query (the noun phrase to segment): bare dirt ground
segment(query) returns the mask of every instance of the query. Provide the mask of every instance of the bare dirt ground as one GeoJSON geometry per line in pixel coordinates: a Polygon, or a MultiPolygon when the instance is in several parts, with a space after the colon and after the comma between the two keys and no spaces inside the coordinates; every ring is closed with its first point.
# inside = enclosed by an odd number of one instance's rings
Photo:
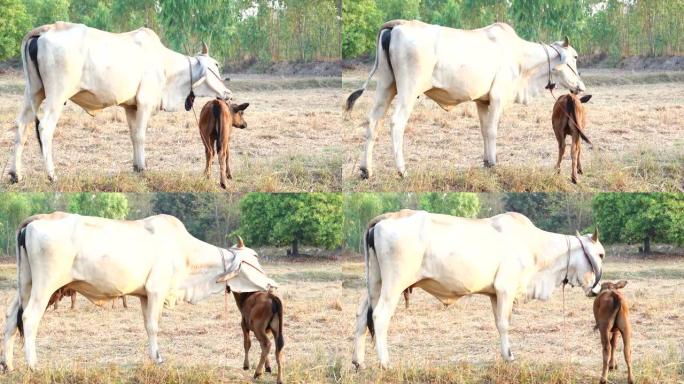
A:
{"type": "MultiPolygon", "coordinates": [[[[411,116],[405,132],[404,148],[408,177],[400,180],[395,169],[388,119],[380,130],[374,154],[375,177],[368,181],[360,181],[358,169],[364,145],[368,114],[374,98],[374,89],[369,89],[359,100],[354,110],[345,120],[345,144],[355,148],[344,161],[343,177],[345,189],[361,191],[378,190],[566,191],[608,190],[613,191],[681,191],[684,187],[684,137],[682,118],[684,111],[684,77],[681,72],[636,72],[621,70],[592,69],[584,71],[582,75],[593,98],[586,106],[588,117],[587,133],[594,144],[593,148],[583,143],[582,158],[585,172],[578,187],[570,183],[569,148],[566,153],[559,178],[554,174],[557,146],[550,119],[554,100],[548,92],[543,93],[526,106],[514,104],[505,111],[499,127],[497,144],[498,162],[494,169],[482,168],[483,145],[476,108],[473,103],[462,104],[448,113],[428,98],[421,96],[411,116]]],[[[343,81],[345,97],[366,79],[368,69],[345,70],[343,81]]]]}
{"type": "MultiPolygon", "coordinates": [[[[278,292],[285,306],[285,349],[286,383],[308,382],[470,382],[581,383],[596,382],[600,372],[601,360],[599,335],[593,331],[592,299],[586,298],[579,289],[566,289],[566,313],[564,326],[560,290],[547,302],[533,302],[515,305],[510,334],[512,346],[517,362],[504,364],[498,354],[498,337],[488,298],[476,296],[465,298],[446,308],[422,290],[413,291],[409,309],[400,304],[390,325],[389,345],[392,369],[383,372],[378,369],[376,354],[371,341],[367,343],[367,368],[357,374],[350,364],[356,308],[364,288],[363,262],[356,257],[350,261],[300,263],[264,261],[264,267],[280,285],[278,292]]],[[[129,309],[97,308],[79,296],[78,310],[70,311],[65,301],[58,311],[48,310],[41,324],[38,337],[39,371],[29,375],[25,370],[20,345],[15,351],[18,372],[0,377],[0,382],[106,382],[110,380],[137,382],[251,382],[252,371],[242,372],[242,346],[239,315],[232,298],[228,297],[226,317],[223,296],[219,295],[197,305],[184,304],[163,311],[159,345],[166,362],[161,368],[146,363],[146,337],[137,299],[129,299],[129,309]]],[[[684,302],[684,260],[666,257],[655,260],[606,259],[604,278],[629,280],[625,293],[630,302],[631,319],[634,327],[633,358],[636,378],[639,383],[678,383],[684,376],[683,306],[684,302]]],[[[15,270],[12,264],[0,265],[0,302],[6,307],[15,291],[15,270]]],[[[624,361],[619,359],[619,371],[610,375],[612,383],[626,381],[624,361]]],[[[254,345],[250,354],[252,365],[256,364],[259,347],[254,345]]],[[[275,376],[267,375],[260,382],[275,382],[275,376]]]]}
{"type": "MultiPolygon", "coordinates": [[[[233,179],[229,184],[229,191],[341,191],[341,137],[339,123],[341,116],[338,99],[340,86],[339,78],[289,77],[258,75],[234,75],[229,86],[238,102],[249,102],[250,106],[245,113],[248,129],[234,129],[231,140],[231,167],[233,179]]],[[[218,191],[218,164],[214,162],[212,179],[208,181],[202,176],[205,161],[204,150],[193,113],[181,109],[177,112],[160,112],[153,116],[147,130],[146,150],[148,171],[141,175],[132,173],[133,150],[123,108],[111,107],[94,118],[69,101],[58,124],[54,140],[54,156],[58,181],[54,186],[48,182],[32,124],[24,158],[24,182],[10,186],[7,175],[2,175],[0,190],[23,191],[55,190],[62,191],[218,191]]],[[[24,80],[17,70],[7,70],[0,78],[0,96],[4,101],[0,107],[0,160],[3,166],[12,153],[15,133],[15,119],[23,99],[24,80]]],[[[197,116],[207,99],[196,99],[195,108],[197,116]]]]}

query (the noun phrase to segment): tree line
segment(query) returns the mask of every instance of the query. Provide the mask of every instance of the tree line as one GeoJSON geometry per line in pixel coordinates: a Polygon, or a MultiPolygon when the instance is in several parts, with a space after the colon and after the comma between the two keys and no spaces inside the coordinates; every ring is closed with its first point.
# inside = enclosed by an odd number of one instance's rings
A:
{"type": "Polygon", "coordinates": [[[549,42],[556,41],[567,35],[581,56],[594,55],[607,55],[614,59],[636,55],[652,56],[671,55],[681,55],[684,51],[684,0],[356,0],[343,2],[343,58],[356,58],[375,53],[377,43],[375,39],[380,25],[387,20],[398,19],[418,19],[426,22],[455,28],[468,29],[479,28],[495,22],[506,22],[514,27],[519,36],[527,40],[549,42]]]}
{"type": "Polygon", "coordinates": [[[62,0],[2,0],[0,8],[0,60],[19,57],[19,45],[24,35],[34,27],[58,21],[69,21],[112,32],[123,32],[145,27],[153,29],[167,46],[182,53],[191,55],[199,52],[202,42],[206,42],[210,48],[210,54],[225,65],[238,66],[249,64],[266,65],[283,61],[305,61],[338,60],[340,56],[340,32],[339,11],[335,1],[331,0],[62,0]]]}
{"type": "Polygon", "coordinates": [[[362,239],[367,223],[377,215],[406,208],[466,217],[488,217],[507,211],[516,211],[527,216],[541,229],[560,233],[591,232],[596,225],[600,228],[601,241],[607,244],[616,243],[639,244],[644,252],[650,253],[652,243],[684,245],[684,194],[654,193],[600,193],[596,194],[522,193],[485,194],[465,193],[286,193],[276,194],[262,193],[234,194],[188,193],[124,194],[120,193],[1,193],[0,198],[0,248],[5,255],[14,255],[16,227],[27,217],[36,213],[48,213],[56,210],[117,219],[138,219],[157,214],[170,214],[181,220],[189,232],[196,237],[216,245],[226,247],[233,243],[234,235],[241,235],[249,246],[289,247],[288,254],[299,255],[302,245],[326,249],[346,249],[358,252],[362,251],[362,239]]]}

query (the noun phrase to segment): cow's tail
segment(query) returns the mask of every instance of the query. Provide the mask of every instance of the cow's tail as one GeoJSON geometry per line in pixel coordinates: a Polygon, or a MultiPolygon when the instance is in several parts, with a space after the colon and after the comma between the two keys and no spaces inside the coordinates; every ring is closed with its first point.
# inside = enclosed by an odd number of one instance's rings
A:
{"type": "Polygon", "coordinates": [[[30,279],[31,274],[26,247],[26,227],[27,223],[23,223],[19,228],[16,235],[16,251],[17,273],[18,308],[16,322],[19,333],[22,338],[24,336],[23,319],[23,306],[22,308],[23,299],[22,284],[26,282],[26,279],[30,279]]]}
{"type": "Polygon", "coordinates": [[[220,149],[222,145],[222,121],[221,117],[222,113],[222,108],[219,100],[215,100],[213,103],[212,108],[215,124],[215,132],[217,136],[215,143],[215,150],[216,154],[219,154],[220,149]]]}
{"type": "Polygon", "coordinates": [[[385,52],[390,71],[393,73],[392,65],[390,60],[389,49],[391,37],[391,33],[393,26],[383,25],[383,27],[379,30],[377,39],[378,43],[374,65],[366,81],[362,87],[356,90],[349,95],[346,102],[346,111],[351,111],[357,99],[361,96],[368,86],[371,79],[379,67],[379,57],[381,53],[381,50],[385,52]]]}
{"type": "Polygon", "coordinates": [[[276,296],[271,294],[270,296],[272,303],[272,312],[274,317],[278,316],[277,317],[278,321],[278,334],[276,338],[276,353],[280,352],[284,347],[283,324],[283,308],[281,300],[276,296]]]}
{"type": "Polygon", "coordinates": [[[571,120],[569,123],[579,134],[579,135],[587,144],[592,144],[590,140],[585,133],[579,123],[577,109],[582,107],[581,105],[577,105],[573,97],[567,97],[566,111],[571,120]]]}
{"type": "Polygon", "coordinates": [[[375,331],[373,319],[373,311],[371,289],[371,273],[377,273],[376,279],[381,279],[379,268],[371,269],[372,256],[376,265],[378,265],[377,254],[375,246],[375,242],[374,233],[375,225],[372,225],[366,230],[364,238],[364,253],[366,274],[368,309],[366,316],[367,316],[367,327],[372,339],[375,335],[375,331]],[[371,255],[371,249],[373,252],[371,255]]]}
{"type": "MultiPolygon", "coordinates": [[[[30,94],[34,94],[44,87],[37,58],[38,52],[38,46],[37,42],[41,35],[28,35],[22,42],[21,54],[26,84],[27,87],[30,94]],[[34,72],[37,78],[32,81],[33,75],[34,72]]],[[[35,130],[42,154],[43,151],[43,145],[39,130],[39,126],[40,122],[37,116],[37,111],[36,109],[35,130]]]]}

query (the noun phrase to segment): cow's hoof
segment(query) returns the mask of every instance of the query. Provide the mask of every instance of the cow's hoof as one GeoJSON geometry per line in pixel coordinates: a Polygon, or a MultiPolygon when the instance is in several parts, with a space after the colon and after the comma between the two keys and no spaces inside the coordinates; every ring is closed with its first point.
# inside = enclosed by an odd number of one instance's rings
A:
{"type": "Polygon", "coordinates": [[[10,368],[4,361],[2,362],[0,362],[0,372],[5,373],[11,372],[12,370],[11,366],[10,368]]]}
{"type": "Polygon", "coordinates": [[[270,373],[272,373],[271,367],[266,367],[265,370],[265,372],[270,373]]]}
{"type": "Polygon", "coordinates": [[[355,361],[352,361],[352,363],[354,367],[357,372],[363,369],[364,367],[362,363],[359,363],[355,361]]]}
{"type": "Polygon", "coordinates": [[[488,160],[484,160],[483,163],[484,167],[487,168],[493,168],[495,166],[495,162],[491,162],[488,160]]]}
{"type": "Polygon", "coordinates": [[[159,352],[156,353],[156,358],[155,360],[156,364],[162,364],[164,363],[164,359],[161,356],[159,352]]]}
{"type": "Polygon", "coordinates": [[[399,177],[403,179],[404,178],[406,178],[408,174],[407,174],[406,170],[399,170],[398,173],[399,177]]]}
{"type": "Polygon", "coordinates": [[[48,174],[48,178],[49,182],[53,183],[57,182],[57,178],[56,175],[52,174],[48,174]]]}
{"type": "Polygon", "coordinates": [[[134,172],[139,173],[141,173],[145,171],[145,167],[134,164],[133,167],[134,172]]]}
{"type": "Polygon", "coordinates": [[[17,172],[11,171],[9,172],[10,182],[10,183],[15,184],[21,181],[21,176],[16,173],[17,172]]]}
{"type": "Polygon", "coordinates": [[[366,180],[364,179],[369,179],[370,175],[370,172],[365,168],[361,167],[360,170],[360,178],[366,180]]]}

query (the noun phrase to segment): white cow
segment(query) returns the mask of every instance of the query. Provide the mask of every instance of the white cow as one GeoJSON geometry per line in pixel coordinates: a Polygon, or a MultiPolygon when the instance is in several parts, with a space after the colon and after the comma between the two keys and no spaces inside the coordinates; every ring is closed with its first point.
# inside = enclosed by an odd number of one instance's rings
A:
{"type": "Polygon", "coordinates": [[[403,152],[403,138],[404,130],[418,96],[424,94],[448,111],[458,104],[468,101],[476,101],[484,144],[484,164],[492,167],[496,162],[496,139],[499,120],[505,107],[512,102],[525,103],[547,86],[552,85],[552,79],[557,79],[561,85],[576,92],[584,91],[585,87],[579,76],[576,65],[577,53],[569,44],[568,39],[548,45],[529,42],[521,39],[511,27],[504,23],[497,23],[477,30],[462,30],[427,24],[419,21],[395,20],[384,24],[379,31],[375,63],[366,82],[348,97],[346,108],[348,112],[367,87],[373,75],[378,72],[375,100],[369,116],[365,150],[360,167],[362,179],[372,175],[372,153],[378,125],[382,122],[392,100],[396,96],[395,109],[391,118],[391,133],[396,166],[401,177],[406,174],[403,152]]]}
{"type": "Polygon", "coordinates": [[[55,176],[52,155],[52,139],[56,125],[66,101],[71,100],[92,115],[110,106],[122,106],[125,110],[134,149],[134,171],[145,170],[144,140],[148,121],[153,112],[160,110],[175,111],[186,99],[186,110],[195,96],[217,97],[227,99],[231,97],[231,93],[225,86],[220,76],[217,62],[209,56],[206,44],[200,55],[193,57],[183,55],[166,48],[152,30],[144,28],[125,33],[110,33],[78,24],[58,22],[36,28],[27,34],[22,41],[21,52],[26,84],[23,105],[18,116],[13,160],[9,172],[12,181],[17,182],[22,178],[21,159],[23,148],[28,136],[27,127],[35,118],[37,132],[49,180],[54,180],[55,176]],[[37,118],[41,103],[43,107],[42,120],[37,118]]]}
{"type": "Polygon", "coordinates": [[[4,356],[0,366],[12,371],[14,338],[17,330],[23,334],[26,362],[31,369],[35,368],[37,361],[35,345],[38,326],[53,292],[63,287],[75,290],[98,305],[124,295],[139,296],[149,343],[149,356],[155,363],[163,362],[157,343],[158,322],[165,299],[196,303],[212,294],[224,292],[227,285],[232,291],[241,292],[265,291],[277,285],[268,278],[258,262],[255,251],[243,245],[241,238],[236,246],[229,249],[222,249],[197,239],[188,233],[182,223],[173,216],[159,215],[136,221],[121,221],[56,212],[52,214],[32,216],[21,225],[17,233],[18,292],[7,312],[3,344],[4,356]]]}
{"type": "Polygon", "coordinates": [[[508,330],[513,303],[516,298],[547,300],[555,288],[567,282],[572,286],[581,286],[589,296],[598,286],[605,251],[598,239],[598,234],[570,236],[543,231],[534,226],[530,220],[518,213],[506,213],[486,219],[469,219],[418,211],[404,210],[399,212],[383,215],[372,220],[365,234],[366,269],[368,293],[364,297],[357,313],[357,320],[353,364],[358,367],[364,365],[365,339],[367,328],[374,337],[381,366],[385,369],[389,363],[387,336],[389,322],[403,291],[410,287],[422,288],[447,305],[464,296],[475,294],[488,295],[490,299],[501,341],[501,354],[505,360],[513,360],[508,338],[508,330]]]}

